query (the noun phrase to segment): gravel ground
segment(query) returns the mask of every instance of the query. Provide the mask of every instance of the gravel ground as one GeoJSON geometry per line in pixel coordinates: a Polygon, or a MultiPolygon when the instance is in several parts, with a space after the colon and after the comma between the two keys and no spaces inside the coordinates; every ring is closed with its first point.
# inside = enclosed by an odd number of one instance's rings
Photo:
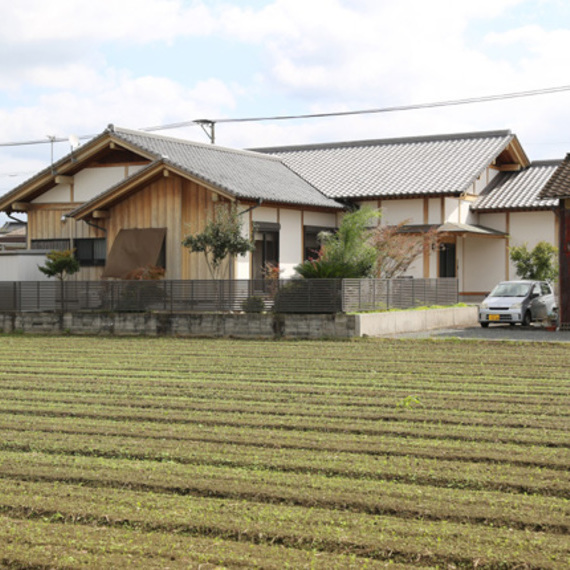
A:
{"type": "Polygon", "coordinates": [[[570,342],[570,331],[548,331],[537,325],[533,325],[528,327],[503,325],[490,326],[485,329],[478,325],[472,327],[449,329],[442,329],[412,333],[405,333],[397,335],[391,335],[395,338],[445,338],[452,337],[466,339],[501,340],[512,341],[557,342],[570,342]]]}

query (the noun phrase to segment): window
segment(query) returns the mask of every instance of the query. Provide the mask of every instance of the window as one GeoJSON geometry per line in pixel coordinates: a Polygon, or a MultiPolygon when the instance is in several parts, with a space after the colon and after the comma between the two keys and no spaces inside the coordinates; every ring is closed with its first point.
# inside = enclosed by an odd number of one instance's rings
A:
{"type": "Polygon", "coordinates": [[[276,223],[271,223],[255,222],[254,238],[255,248],[253,254],[253,279],[263,279],[265,271],[268,265],[278,266],[279,262],[279,235],[280,225],[276,223]]]}
{"type": "Polygon", "coordinates": [[[75,256],[81,266],[87,267],[90,266],[104,266],[106,259],[106,238],[80,238],[74,240],[75,256]]]}
{"type": "Polygon", "coordinates": [[[549,284],[545,282],[543,282],[542,281],[541,286],[542,295],[549,295],[553,293],[549,284]]]}
{"type": "Polygon", "coordinates": [[[304,260],[311,258],[316,258],[320,249],[321,245],[318,237],[321,232],[335,233],[337,228],[316,226],[304,226],[304,260]]]}
{"type": "Polygon", "coordinates": [[[31,249],[38,250],[46,250],[53,251],[51,250],[63,251],[71,249],[70,239],[31,239],[31,249]]]}

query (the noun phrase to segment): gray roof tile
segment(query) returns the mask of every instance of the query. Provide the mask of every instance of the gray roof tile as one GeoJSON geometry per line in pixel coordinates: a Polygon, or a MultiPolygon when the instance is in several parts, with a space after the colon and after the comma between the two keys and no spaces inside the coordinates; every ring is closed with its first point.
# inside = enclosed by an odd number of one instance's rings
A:
{"type": "Polygon", "coordinates": [[[570,154],[567,154],[563,161],[559,165],[559,166],[540,192],[540,197],[545,198],[566,198],[570,197],[570,154]]]}
{"type": "Polygon", "coordinates": [[[114,133],[115,137],[150,153],[156,158],[161,158],[191,175],[240,198],[325,207],[342,208],[338,203],[326,197],[309,183],[289,168],[280,159],[257,153],[231,149],[135,131],[115,128],[114,133]]]}
{"type": "Polygon", "coordinates": [[[252,149],[279,158],[326,195],[333,198],[364,198],[401,197],[423,195],[449,195],[462,193],[508,145],[515,137],[508,131],[489,132],[352,142],[345,143],[252,149]]]}
{"type": "Polygon", "coordinates": [[[558,199],[540,199],[539,194],[562,162],[559,160],[551,161],[535,161],[526,169],[516,172],[503,172],[498,174],[481,194],[475,203],[471,207],[472,211],[485,212],[512,210],[526,210],[549,209],[557,205],[558,199]]]}

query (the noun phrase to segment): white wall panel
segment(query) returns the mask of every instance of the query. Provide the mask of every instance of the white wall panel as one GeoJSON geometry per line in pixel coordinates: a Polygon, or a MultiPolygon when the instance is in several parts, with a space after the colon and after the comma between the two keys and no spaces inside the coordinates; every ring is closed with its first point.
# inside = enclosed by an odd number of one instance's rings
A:
{"type": "Polygon", "coordinates": [[[84,202],[89,200],[113,186],[125,178],[125,166],[117,167],[87,168],[77,173],[74,178],[74,202],[84,202]]]}

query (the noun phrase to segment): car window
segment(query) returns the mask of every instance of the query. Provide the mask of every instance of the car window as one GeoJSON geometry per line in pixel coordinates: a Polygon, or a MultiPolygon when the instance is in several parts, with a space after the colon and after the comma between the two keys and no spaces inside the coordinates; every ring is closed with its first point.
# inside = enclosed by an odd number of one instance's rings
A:
{"type": "Polygon", "coordinates": [[[530,289],[530,285],[525,283],[513,283],[507,282],[505,283],[501,283],[494,288],[490,295],[490,296],[495,297],[526,297],[530,289]]]}
{"type": "Polygon", "coordinates": [[[535,295],[540,296],[540,288],[538,284],[536,284],[533,287],[533,291],[531,292],[535,295]]]}
{"type": "Polygon", "coordinates": [[[552,293],[550,286],[550,285],[544,282],[542,284],[541,282],[541,287],[542,295],[548,295],[552,293]]]}

